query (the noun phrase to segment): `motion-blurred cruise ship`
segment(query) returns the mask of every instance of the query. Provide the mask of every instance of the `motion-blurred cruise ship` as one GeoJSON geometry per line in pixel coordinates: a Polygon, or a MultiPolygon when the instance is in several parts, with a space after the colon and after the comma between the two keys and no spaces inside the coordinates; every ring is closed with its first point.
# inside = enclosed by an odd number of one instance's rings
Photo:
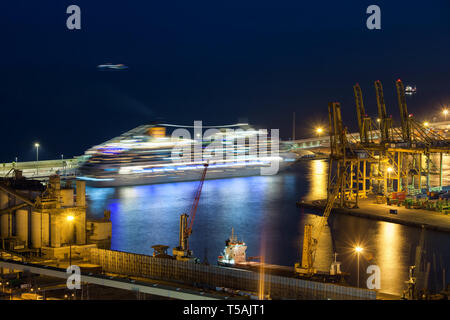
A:
{"type": "Polygon", "coordinates": [[[262,138],[256,138],[267,131],[254,129],[247,124],[241,124],[211,127],[203,127],[202,129],[212,128],[217,129],[210,139],[201,139],[200,134],[196,133],[198,139],[186,138],[186,135],[180,136],[166,135],[166,129],[177,129],[184,128],[186,133],[192,133],[187,130],[194,127],[163,124],[155,125],[142,125],[102,144],[93,147],[85,152],[84,160],[79,170],[79,179],[86,180],[89,185],[101,187],[146,184],[199,180],[205,163],[208,163],[206,179],[228,178],[230,177],[260,175],[262,169],[267,170],[277,162],[280,170],[297,160],[297,155],[289,150],[289,145],[280,142],[278,152],[271,149],[272,142],[270,137],[262,138]],[[223,147],[228,157],[224,159],[213,156],[221,152],[223,147]],[[216,153],[212,152],[216,148],[216,153]]]}

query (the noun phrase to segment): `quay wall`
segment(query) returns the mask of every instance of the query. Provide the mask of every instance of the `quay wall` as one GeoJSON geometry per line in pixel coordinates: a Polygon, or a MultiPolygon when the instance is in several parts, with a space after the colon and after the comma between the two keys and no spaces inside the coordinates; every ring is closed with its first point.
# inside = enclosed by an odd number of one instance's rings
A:
{"type": "MultiPolygon", "coordinates": [[[[130,276],[135,276],[183,283],[192,285],[197,284],[207,285],[213,287],[223,287],[238,290],[254,292],[258,292],[260,280],[260,274],[250,271],[195,263],[154,257],[145,255],[95,248],[91,248],[90,253],[90,263],[100,265],[104,272],[130,276]]],[[[265,293],[275,298],[315,300],[319,299],[348,300],[375,300],[377,295],[375,291],[344,286],[265,274],[264,279],[265,293]]]]}

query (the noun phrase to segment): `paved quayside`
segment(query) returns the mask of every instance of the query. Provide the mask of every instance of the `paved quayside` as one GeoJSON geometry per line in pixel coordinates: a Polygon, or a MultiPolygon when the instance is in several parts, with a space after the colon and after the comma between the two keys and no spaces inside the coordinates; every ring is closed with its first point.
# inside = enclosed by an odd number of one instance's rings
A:
{"type": "MultiPolygon", "coordinates": [[[[397,205],[377,204],[374,198],[357,200],[359,208],[355,209],[345,208],[333,208],[332,213],[336,213],[347,214],[372,219],[386,221],[416,227],[423,227],[430,230],[445,232],[450,232],[450,215],[446,215],[440,212],[421,209],[408,209],[404,207],[398,207],[397,205]],[[390,209],[396,209],[399,214],[390,214],[390,209]]],[[[301,201],[297,202],[297,206],[309,209],[323,211],[325,207],[325,200],[321,200],[317,201],[301,201]]]]}

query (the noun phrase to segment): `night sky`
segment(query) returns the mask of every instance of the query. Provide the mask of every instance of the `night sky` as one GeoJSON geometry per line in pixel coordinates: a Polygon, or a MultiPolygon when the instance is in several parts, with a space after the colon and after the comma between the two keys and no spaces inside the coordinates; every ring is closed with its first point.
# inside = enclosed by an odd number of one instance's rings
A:
{"type": "Polygon", "coordinates": [[[382,80],[388,112],[399,118],[394,82],[399,77],[407,84],[415,84],[419,93],[407,99],[409,111],[419,119],[428,120],[440,116],[441,104],[450,104],[450,1],[274,1],[217,1],[19,1],[4,1],[0,7],[1,53],[0,92],[2,145],[0,161],[33,160],[35,156],[34,142],[40,141],[40,158],[47,159],[80,155],[88,148],[140,125],[156,121],[192,125],[194,120],[202,120],[205,125],[231,124],[244,119],[258,127],[279,129],[282,137],[288,140],[292,131],[292,112],[297,114],[297,136],[309,136],[315,125],[326,124],[328,101],[341,101],[345,124],[355,131],[355,110],[352,85],[357,82],[362,86],[367,113],[376,115],[376,104],[373,81],[382,80]],[[366,25],[366,7],[374,3],[381,7],[381,30],[367,30],[366,25]],[[71,3],[81,7],[81,30],[67,30],[66,25],[66,9],[71,3]],[[125,64],[129,67],[126,71],[100,72],[95,66],[108,62],[125,64]]]}

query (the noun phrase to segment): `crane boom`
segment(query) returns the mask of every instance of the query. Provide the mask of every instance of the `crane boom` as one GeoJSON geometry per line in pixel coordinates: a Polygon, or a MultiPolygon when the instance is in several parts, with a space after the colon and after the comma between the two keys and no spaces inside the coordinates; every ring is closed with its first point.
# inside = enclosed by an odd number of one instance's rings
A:
{"type": "Polygon", "coordinates": [[[402,130],[402,137],[405,143],[406,142],[411,142],[411,135],[410,120],[407,108],[405,94],[405,90],[402,82],[399,78],[396,82],[396,87],[397,91],[398,101],[400,111],[402,130]]]}
{"type": "Polygon", "coordinates": [[[370,134],[371,130],[371,118],[366,115],[364,106],[362,92],[361,88],[358,83],[353,86],[354,91],[356,108],[357,112],[357,117],[359,129],[360,139],[361,143],[367,144],[371,142],[371,138],[370,134]]]}
{"type": "Polygon", "coordinates": [[[188,229],[187,227],[186,231],[186,235],[188,236],[192,233],[192,229],[195,217],[195,216],[199,202],[202,190],[202,189],[206,175],[208,166],[207,162],[205,165],[204,163],[204,170],[203,170],[199,185],[195,194],[194,202],[193,203],[191,208],[189,212],[189,217],[190,217],[188,229]]]}
{"type": "Polygon", "coordinates": [[[192,232],[193,225],[195,217],[201,194],[202,189],[206,176],[208,165],[208,163],[206,163],[203,170],[199,185],[195,193],[194,201],[190,209],[188,214],[184,213],[180,215],[179,240],[179,244],[178,247],[173,248],[173,256],[178,260],[188,260],[192,259],[192,252],[189,247],[188,239],[192,232]]]}
{"type": "Polygon", "coordinates": [[[388,117],[386,111],[386,107],[384,99],[383,87],[380,80],[374,82],[378,109],[379,128],[381,137],[381,142],[384,143],[391,141],[390,133],[392,126],[392,119],[388,117]]]}
{"type": "Polygon", "coordinates": [[[311,225],[305,225],[305,230],[303,246],[302,260],[301,264],[296,262],[295,269],[297,273],[306,275],[311,276],[317,272],[314,268],[315,257],[318,245],[323,229],[327,222],[335,201],[338,195],[343,178],[344,172],[343,170],[339,175],[339,176],[334,187],[334,189],[327,201],[323,216],[320,217],[318,224],[315,229],[315,234],[313,237],[313,229],[311,225]]]}
{"type": "Polygon", "coordinates": [[[367,138],[364,118],[365,116],[365,111],[362,94],[362,91],[358,83],[353,86],[354,91],[356,108],[357,114],[358,128],[359,126],[360,141],[364,143],[366,143],[367,142],[367,138]]]}

